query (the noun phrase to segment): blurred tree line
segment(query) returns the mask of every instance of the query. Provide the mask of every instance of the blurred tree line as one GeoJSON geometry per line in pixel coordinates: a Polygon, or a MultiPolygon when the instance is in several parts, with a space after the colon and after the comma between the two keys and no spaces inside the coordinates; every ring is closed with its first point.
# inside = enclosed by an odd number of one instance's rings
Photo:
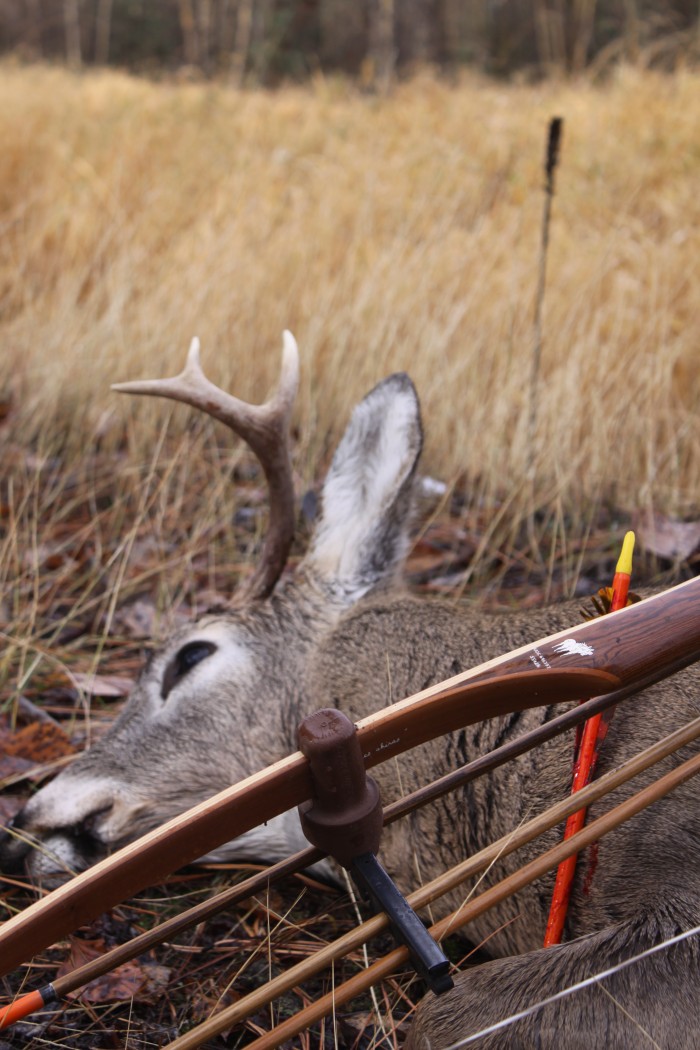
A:
{"type": "Polygon", "coordinates": [[[682,58],[697,57],[700,40],[699,0],[0,0],[0,51],[32,57],[66,61],[74,67],[111,64],[149,72],[186,66],[205,75],[226,74],[240,83],[245,77],[267,84],[283,77],[301,78],[317,70],[337,70],[361,77],[370,87],[388,83],[393,76],[426,64],[449,70],[467,64],[503,76],[521,69],[538,76],[555,70],[576,73],[592,66],[602,67],[619,58],[668,66],[682,58]]]}

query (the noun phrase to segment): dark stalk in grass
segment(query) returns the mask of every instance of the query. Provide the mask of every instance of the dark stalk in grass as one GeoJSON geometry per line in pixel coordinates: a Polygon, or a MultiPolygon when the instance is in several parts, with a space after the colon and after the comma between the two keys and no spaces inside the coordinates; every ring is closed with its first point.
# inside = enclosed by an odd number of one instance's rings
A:
{"type": "Polygon", "coordinates": [[[543,336],[542,329],[542,314],[546,283],[546,276],[552,203],[555,191],[555,172],[558,163],[563,125],[563,117],[553,117],[549,124],[545,162],[545,195],[541,234],[541,240],[538,281],[535,302],[534,327],[534,340],[530,389],[528,448],[529,470],[531,474],[534,469],[538,395],[543,336]]]}
{"type": "Polygon", "coordinates": [[[546,283],[546,277],[552,204],[555,190],[555,173],[559,157],[563,124],[563,117],[552,117],[549,124],[544,170],[545,178],[545,192],[542,224],[538,279],[535,300],[533,352],[530,385],[529,412],[527,442],[527,461],[526,476],[529,489],[530,506],[527,518],[527,530],[532,555],[543,564],[535,529],[535,479],[537,415],[543,338],[542,317],[546,283]]]}

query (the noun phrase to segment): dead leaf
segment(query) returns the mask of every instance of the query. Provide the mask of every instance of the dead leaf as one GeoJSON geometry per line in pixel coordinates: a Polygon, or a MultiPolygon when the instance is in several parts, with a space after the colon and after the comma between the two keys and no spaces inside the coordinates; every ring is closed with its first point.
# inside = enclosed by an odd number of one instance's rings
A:
{"type": "Polygon", "coordinates": [[[140,599],[120,609],[117,614],[116,621],[128,636],[139,639],[144,638],[152,638],[156,633],[156,625],[157,615],[155,605],[152,601],[145,599],[140,599]]]}
{"type": "Polygon", "coordinates": [[[5,754],[27,760],[30,764],[41,765],[75,753],[76,749],[62,729],[53,722],[34,721],[14,732],[2,731],[2,738],[5,754]]]}
{"type": "Polygon", "coordinates": [[[193,616],[198,616],[208,612],[216,612],[229,610],[231,606],[230,596],[228,597],[217,590],[205,588],[197,591],[191,610],[183,615],[183,622],[185,622],[193,616]]]}
{"type": "MultiPolygon", "coordinates": [[[[128,961],[110,972],[99,977],[82,988],[70,993],[68,997],[90,1002],[94,1004],[132,1000],[145,1003],[155,1002],[163,994],[170,976],[170,969],[159,964],[155,960],[147,958],[128,961]]],[[[103,938],[89,940],[73,935],[70,939],[71,947],[69,956],[60,967],[56,977],[61,977],[82,965],[106,954],[109,949],[103,938]]]]}
{"type": "Polygon", "coordinates": [[[461,528],[446,528],[442,525],[437,524],[430,527],[422,537],[415,543],[406,563],[406,573],[415,582],[428,582],[439,587],[444,585],[440,582],[444,576],[453,577],[456,572],[468,566],[474,555],[476,548],[473,538],[461,528]]]}
{"type": "Polygon", "coordinates": [[[69,676],[74,685],[88,695],[106,698],[118,698],[126,696],[130,693],[134,683],[134,679],[113,675],[102,675],[74,672],[70,672],[69,676]]]}
{"type": "Polygon", "coordinates": [[[673,519],[659,513],[648,513],[635,523],[634,527],[641,546],[660,557],[672,560],[687,558],[700,548],[700,521],[684,522],[673,519]]]}
{"type": "MultiPolygon", "coordinates": [[[[377,1029],[376,1016],[372,1013],[357,1012],[338,1016],[338,1026],[342,1044],[348,1048],[369,1045],[375,1045],[382,1040],[378,1039],[379,1033],[377,1029]]],[[[401,1026],[401,1024],[392,1023],[392,1032],[407,1032],[408,1025],[401,1026]]]]}
{"type": "MultiPolygon", "coordinates": [[[[208,983],[210,990],[209,994],[200,987],[195,1001],[191,1005],[191,1017],[193,1022],[199,1022],[207,1020],[214,1013],[239,1001],[242,997],[241,993],[229,986],[223,992],[211,979],[208,983]]],[[[235,1024],[220,1034],[226,1039],[229,1033],[237,1027],[235,1024]]]]}
{"type": "Polygon", "coordinates": [[[66,552],[64,543],[43,543],[23,554],[23,562],[27,568],[33,569],[36,565],[47,572],[63,568],[68,571],[78,569],[78,562],[66,552]]]}
{"type": "Polygon", "coordinates": [[[154,602],[148,598],[141,598],[121,608],[115,616],[115,624],[127,635],[136,639],[153,639],[163,635],[165,631],[173,629],[190,621],[193,610],[182,605],[168,609],[157,608],[154,602]]]}

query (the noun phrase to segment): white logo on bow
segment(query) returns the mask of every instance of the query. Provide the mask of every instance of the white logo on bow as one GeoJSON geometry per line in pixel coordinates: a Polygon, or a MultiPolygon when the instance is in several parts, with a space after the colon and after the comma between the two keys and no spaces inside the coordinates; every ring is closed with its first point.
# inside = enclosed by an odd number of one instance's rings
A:
{"type": "Polygon", "coordinates": [[[594,655],[595,649],[586,643],[577,642],[573,639],[566,639],[554,647],[554,652],[564,655],[574,655],[587,656],[594,655]]]}

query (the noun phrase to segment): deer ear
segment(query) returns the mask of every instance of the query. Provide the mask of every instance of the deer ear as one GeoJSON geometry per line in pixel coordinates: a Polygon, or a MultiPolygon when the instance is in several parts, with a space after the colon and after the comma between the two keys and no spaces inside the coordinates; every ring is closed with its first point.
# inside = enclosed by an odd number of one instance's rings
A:
{"type": "Polygon", "coordinates": [[[356,407],[335,454],[323,488],[321,515],[306,562],[311,571],[333,587],[339,587],[355,598],[394,573],[406,555],[412,500],[412,479],[422,446],[422,433],[419,401],[414,387],[407,374],[399,373],[389,377],[375,387],[356,407]]]}

